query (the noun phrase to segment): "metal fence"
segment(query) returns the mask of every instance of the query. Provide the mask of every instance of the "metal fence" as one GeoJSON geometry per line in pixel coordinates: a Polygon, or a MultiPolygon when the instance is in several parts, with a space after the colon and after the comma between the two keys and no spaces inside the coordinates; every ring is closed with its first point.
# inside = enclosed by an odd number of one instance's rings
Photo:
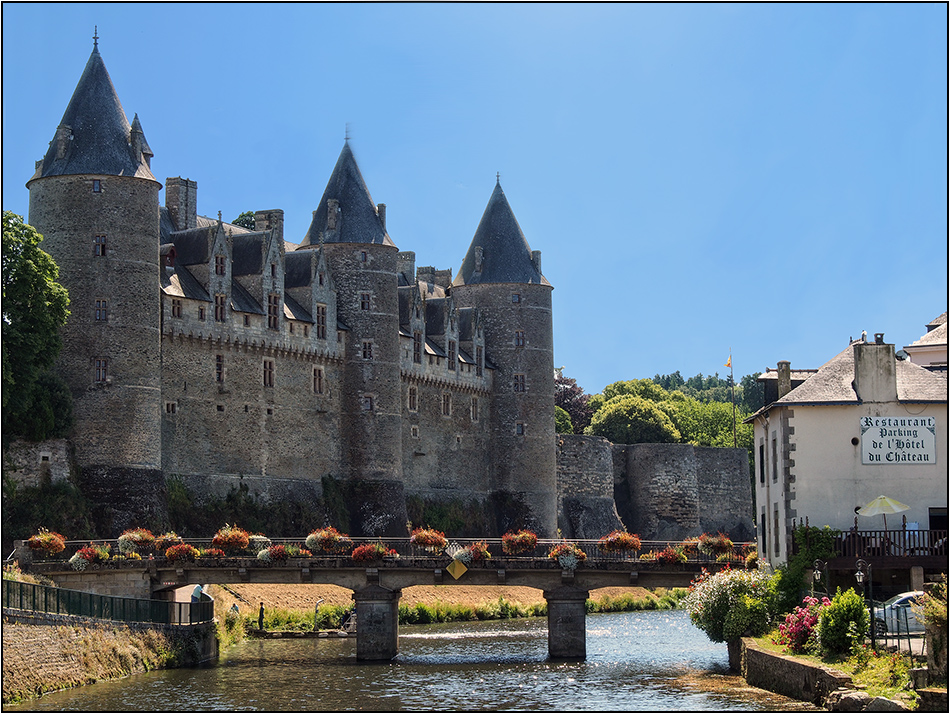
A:
{"type": "Polygon", "coordinates": [[[48,613],[73,615],[118,621],[166,624],[197,624],[214,619],[213,600],[194,602],[173,602],[161,600],[150,600],[102,595],[4,579],[2,583],[2,607],[48,613]]]}

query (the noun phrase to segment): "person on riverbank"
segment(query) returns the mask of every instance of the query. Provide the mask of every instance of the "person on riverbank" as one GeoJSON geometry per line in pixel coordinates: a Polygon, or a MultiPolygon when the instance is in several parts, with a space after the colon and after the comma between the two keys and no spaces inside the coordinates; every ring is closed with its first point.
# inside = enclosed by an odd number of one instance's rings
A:
{"type": "Polygon", "coordinates": [[[263,631],[264,617],[264,605],[263,600],[260,604],[260,607],[258,620],[259,626],[259,630],[263,631]]]}

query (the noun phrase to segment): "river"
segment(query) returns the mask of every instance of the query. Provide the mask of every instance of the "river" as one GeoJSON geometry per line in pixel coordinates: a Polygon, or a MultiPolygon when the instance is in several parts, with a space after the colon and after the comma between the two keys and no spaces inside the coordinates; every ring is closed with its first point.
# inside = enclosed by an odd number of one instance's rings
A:
{"type": "Polygon", "coordinates": [[[6,710],[93,711],[189,711],[204,710],[295,711],[540,710],[544,711],[743,710],[816,710],[812,706],[745,686],[744,680],[728,674],[726,645],[711,643],[689,620],[684,610],[590,615],[587,620],[587,660],[580,662],[548,661],[546,620],[542,618],[400,627],[399,656],[389,663],[357,663],[353,639],[248,640],[226,651],[217,663],[202,668],[156,671],[51,694],[6,710]]]}

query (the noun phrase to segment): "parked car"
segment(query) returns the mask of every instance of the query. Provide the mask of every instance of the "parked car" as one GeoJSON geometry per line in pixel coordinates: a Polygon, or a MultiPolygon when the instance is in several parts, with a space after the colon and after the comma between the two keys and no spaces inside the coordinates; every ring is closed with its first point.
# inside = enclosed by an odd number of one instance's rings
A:
{"type": "Polygon", "coordinates": [[[923,632],[925,626],[917,617],[911,608],[920,596],[924,595],[924,591],[911,591],[897,595],[882,603],[875,601],[875,635],[882,636],[888,634],[898,634],[923,632]]]}

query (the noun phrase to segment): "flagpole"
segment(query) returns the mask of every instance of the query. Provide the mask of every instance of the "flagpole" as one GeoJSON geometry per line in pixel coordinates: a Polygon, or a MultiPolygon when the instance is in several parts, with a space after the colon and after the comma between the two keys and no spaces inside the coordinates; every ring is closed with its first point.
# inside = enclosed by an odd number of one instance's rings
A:
{"type": "Polygon", "coordinates": [[[735,393],[734,370],[731,357],[731,347],[729,357],[727,364],[730,368],[731,394],[733,413],[734,447],[737,448],[737,435],[736,414],[735,393]]]}

